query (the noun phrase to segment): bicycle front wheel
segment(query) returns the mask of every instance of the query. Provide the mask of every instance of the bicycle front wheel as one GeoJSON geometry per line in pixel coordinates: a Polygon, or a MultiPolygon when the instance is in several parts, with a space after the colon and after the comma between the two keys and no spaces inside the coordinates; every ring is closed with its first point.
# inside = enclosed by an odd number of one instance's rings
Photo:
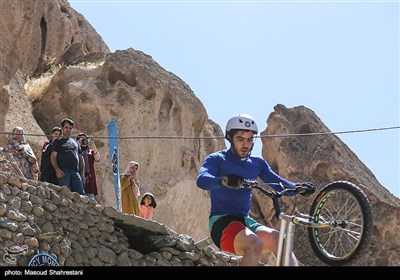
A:
{"type": "Polygon", "coordinates": [[[338,181],[329,184],[322,189],[315,198],[311,207],[310,215],[314,222],[319,223],[329,223],[329,226],[321,228],[308,227],[308,233],[312,249],[321,261],[329,265],[342,265],[350,261],[355,256],[368,246],[372,233],[372,214],[370,204],[366,196],[359,187],[349,182],[343,181],[338,181]]]}

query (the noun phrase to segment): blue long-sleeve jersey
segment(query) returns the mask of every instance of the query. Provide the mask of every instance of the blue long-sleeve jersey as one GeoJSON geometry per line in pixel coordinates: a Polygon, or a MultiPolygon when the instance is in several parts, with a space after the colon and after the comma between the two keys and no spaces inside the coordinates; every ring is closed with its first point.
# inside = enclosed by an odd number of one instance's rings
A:
{"type": "MultiPolygon", "coordinates": [[[[197,179],[197,186],[202,189],[210,191],[211,201],[211,208],[210,217],[216,215],[233,214],[248,217],[249,213],[252,193],[250,188],[233,189],[222,186],[220,182],[222,176],[230,174],[235,174],[241,176],[245,179],[254,180],[259,177],[266,183],[282,183],[289,186],[294,186],[294,183],[282,178],[278,174],[274,173],[268,163],[262,158],[255,156],[250,156],[243,159],[234,154],[232,148],[228,150],[223,150],[213,153],[206,157],[199,171],[197,179]]],[[[283,189],[278,185],[272,184],[271,187],[280,192],[283,189]]]]}

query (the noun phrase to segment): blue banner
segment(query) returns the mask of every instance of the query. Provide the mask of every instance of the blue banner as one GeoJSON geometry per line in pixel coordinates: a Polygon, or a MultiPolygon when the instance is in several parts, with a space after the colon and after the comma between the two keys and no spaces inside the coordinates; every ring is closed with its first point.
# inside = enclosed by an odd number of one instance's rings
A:
{"type": "Polygon", "coordinates": [[[115,120],[111,120],[109,124],[108,125],[108,134],[109,150],[112,172],[112,176],[113,176],[116,201],[117,210],[122,211],[121,204],[121,192],[119,178],[119,160],[118,131],[117,124],[115,120]]]}

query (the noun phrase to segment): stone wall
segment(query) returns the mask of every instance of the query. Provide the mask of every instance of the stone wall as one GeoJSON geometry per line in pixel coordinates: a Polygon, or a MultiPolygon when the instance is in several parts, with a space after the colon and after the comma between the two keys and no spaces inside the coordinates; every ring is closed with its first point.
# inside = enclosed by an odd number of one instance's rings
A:
{"type": "Polygon", "coordinates": [[[204,249],[198,248],[191,237],[183,234],[176,233],[163,224],[118,212],[114,207],[104,207],[77,193],[72,193],[68,188],[18,177],[11,173],[0,172],[0,266],[27,266],[31,258],[38,253],[46,253],[54,257],[61,266],[227,266],[238,265],[240,258],[217,251],[209,246],[204,249]],[[24,254],[12,256],[13,252],[28,247],[24,254]],[[14,256],[15,263],[11,262],[14,256]]]}

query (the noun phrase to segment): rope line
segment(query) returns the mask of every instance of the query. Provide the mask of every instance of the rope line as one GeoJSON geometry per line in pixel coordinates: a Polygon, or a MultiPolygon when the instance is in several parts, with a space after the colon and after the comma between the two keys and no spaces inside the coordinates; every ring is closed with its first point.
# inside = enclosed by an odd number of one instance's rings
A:
{"type": "MultiPolygon", "coordinates": [[[[342,131],[330,132],[332,131],[324,132],[297,133],[291,134],[286,134],[264,135],[257,135],[253,138],[257,138],[290,137],[317,136],[322,135],[359,133],[380,131],[387,130],[399,129],[400,126],[393,126],[391,127],[374,128],[366,129],[354,130],[342,131]]],[[[224,136],[208,136],[210,137],[202,136],[141,136],[116,136],[112,137],[106,136],[89,136],[89,138],[94,139],[118,139],[122,140],[141,139],[162,139],[185,140],[201,140],[220,139],[224,139],[224,136]]],[[[40,136],[51,137],[51,135],[36,134],[24,133],[24,136],[40,136]]],[[[7,132],[1,131],[0,134],[7,135],[12,135],[12,132],[7,132]]],[[[77,136],[72,135],[71,138],[76,138],[77,136]]]]}

